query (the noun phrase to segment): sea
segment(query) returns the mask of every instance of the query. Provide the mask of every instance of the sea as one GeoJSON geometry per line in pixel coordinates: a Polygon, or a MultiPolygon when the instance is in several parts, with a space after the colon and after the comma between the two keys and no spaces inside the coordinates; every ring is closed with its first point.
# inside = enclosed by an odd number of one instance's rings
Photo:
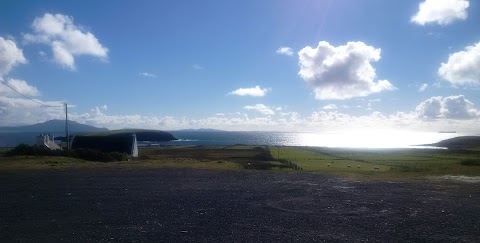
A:
{"type": "MultiPolygon", "coordinates": [[[[437,148],[430,146],[422,146],[424,145],[436,143],[446,139],[461,136],[473,135],[475,134],[455,133],[421,132],[391,131],[360,131],[338,132],[322,132],[318,133],[310,132],[240,132],[218,131],[170,131],[179,140],[165,142],[151,141],[139,141],[139,146],[176,146],[180,145],[225,146],[235,145],[276,146],[303,146],[322,147],[345,148],[437,148]]],[[[40,133],[26,132],[0,132],[0,147],[13,147],[21,143],[28,144],[35,144],[35,137],[40,133]]],[[[54,134],[56,136],[64,136],[62,133],[54,134]]]]}

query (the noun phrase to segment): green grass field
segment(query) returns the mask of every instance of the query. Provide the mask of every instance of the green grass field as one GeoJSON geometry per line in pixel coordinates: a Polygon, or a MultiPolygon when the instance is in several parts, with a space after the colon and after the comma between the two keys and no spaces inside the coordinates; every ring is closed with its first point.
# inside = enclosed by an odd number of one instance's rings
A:
{"type": "Polygon", "coordinates": [[[382,150],[378,149],[374,150],[370,149],[343,149],[300,147],[273,147],[269,150],[275,158],[285,159],[294,162],[307,171],[326,172],[385,172],[392,173],[407,172],[427,174],[453,174],[480,175],[480,166],[477,166],[480,155],[479,151],[471,150],[457,151],[453,150],[425,149],[396,149],[382,150]]]}
{"type": "Polygon", "coordinates": [[[343,174],[349,176],[362,176],[382,178],[414,176],[459,175],[480,176],[480,150],[444,150],[422,149],[391,149],[387,150],[357,149],[341,149],[306,147],[213,146],[174,146],[172,147],[163,147],[141,148],[139,152],[140,157],[129,161],[115,162],[92,162],[74,158],[53,156],[26,156],[4,157],[5,150],[0,150],[0,170],[35,169],[116,167],[139,168],[183,167],[207,169],[234,169],[275,170],[294,171],[295,167],[308,172],[333,173],[343,174]]]}

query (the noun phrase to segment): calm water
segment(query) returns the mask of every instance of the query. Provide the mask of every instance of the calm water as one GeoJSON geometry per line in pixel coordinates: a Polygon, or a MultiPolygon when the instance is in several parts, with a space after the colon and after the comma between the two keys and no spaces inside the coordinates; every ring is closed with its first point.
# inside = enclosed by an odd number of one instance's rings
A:
{"type": "MultiPolygon", "coordinates": [[[[308,146],[331,147],[368,148],[414,148],[418,145],[435,143],[449,138],[472,134],[446,133],[418,132],[394,132],[390,131],[376,132],[360,132],[326,133],[297,133],[275,132],[232,132],[210,131],[206,132],[196,131],[192,132],[182,131],[173,131],[172,133],[179,141],[161,142],[153,142],[139,143],[143,145],[161,146],[168,145],[234,145],[238,144],[251,145],[288,146],[308,146]]],[[[13,147],[20,143],[33,144],[38,133],[8,133],[0,132],[0,147],[13,147]]],[[[57,136],[61,136],[64,134],[53,134],[57,136]]]]}
{"type": "Polygon", "coordinates": [[[180,140],[176,141],[157,143],[153,142],[154,145],[234,145],[238,144],[253,145],[286,146],[307,146],[330,147],[367,148],[419,148],[415,145],[430,144],[435,143],[443,140],[459,136],[469,135],[470,134],[448,133],[416,132],[366,132],[332,133],[297,133],[275,132],[186,132],[180,131],[171,133],[180,140]]]}

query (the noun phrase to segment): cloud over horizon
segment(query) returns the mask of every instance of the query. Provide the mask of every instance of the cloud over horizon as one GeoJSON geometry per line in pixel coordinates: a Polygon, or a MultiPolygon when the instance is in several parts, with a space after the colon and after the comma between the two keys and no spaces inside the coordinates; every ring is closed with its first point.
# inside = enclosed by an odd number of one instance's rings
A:
{"type": "Polygon", "coordinates": [[[33,30],[34,34],[25,34],[24,38],[27,43],[40,43],[50,45],[52,49],[53,57],[54,61],[66,68],[71,70],[75,70],[75,56],[88,55],[100,58],[105,61],[108,56],[108,49],[104,47],[92,33],[84,30],[80,27],[74,24],[73,17],[67,15],[46,13],[41,17],[36,17],[31,26],[33,30]]]}
{"type": "Polygon", "coordinates": [[[469,0],[426,0],[419,4],[419,11],[415,15],[411,17],[411,22],[420,25],[424,25],[434,23],[441,25],[447,25],[451,23],[456,20],[465,20],[467,17],[467,9],[469,6],[469,0]]]}
{"type": "Polygon", "coordinates": [[[444,97],[440,96],[432,97],[429,99],[422,102],[416,107],[416,111],[419,117],[425,119],[456,119],[460,120],[467,119],[480,118],[480,112],[475,106],[472,102],[467,99],[462,95],[457,96],[452,96],[444,97]]]}
{"type": "Polygon", "coordinates": [[[244,109],[248,110],[252,110],[262,113],[260,114],[269,115],[274,115],[275,113],[272,109],[263,104],[257,104],[253,106],[244,106],[244,109]]]}
{"type": "Polygon", "coordinates": [[[47,101],[43,100],[35,99],[34,100],[39,102],[48,106],[41,105],[28,99],[21,97],[12,97],[4,96],[0,95],[0,126],[11,126],[25,124],[31,124],[53,119],[63,119],[65,115],[64,109],[61,101],[47,101]]]}
{"type": "MultiPolygon", "coordinates": [[[[240,112],[224,114],[216,114],[201,118],[167,116],[147,116],[135,114],[115,115],[106,114],[107,110],[104,106],[96,107],[85,113],[77,113],[74,108],[69,115],[69,119],[82,123],[111,129],[132,128],[144,128],[166,130],[197,128],[201,127],[235,131],[278,131],[295,132],[330,131],[350,129],[393,129],[430,131],[453,130],[461,132],[475,132],[477,125],[480,120],[480,112],[475,105],[462,95],[443,97],[432,97],[420,103],[415,110],[408,112],[397,112],[391,115],[386,115],[378,111],[374,111],[366,115],[352,115],[331,110],[315,111],[304,116],[294,111],[275,113],[273,108],[263,104],[242,107],[245,109],[258,112],[258,116],[244,114],[240,112]]],[[[37,123],[52,119],[63,119],[64,111],[60,101],[42,101],[40,102],[59,107],[44,107],[27,99],[17,98],[9,98],[0,96],[0,126],[37,123]]]]}
{"type": "Polygon", "coordinates": [[[345,45],[336,47],[331,45],[326,41],[322,41],[314,48],[308,46],[299,51],[299,63],[300,67],[299,76],[305,80],[314,90],[316,99],[321,100],[329,100],[336,99],[340,100],[366,96],[378,92],[394,90],[396,88],[387,80],[376,80],[376,72],[370,62],[375,62],[380,59],[381,49],[369,46],[362,42],[349,42],[345,45]]]}

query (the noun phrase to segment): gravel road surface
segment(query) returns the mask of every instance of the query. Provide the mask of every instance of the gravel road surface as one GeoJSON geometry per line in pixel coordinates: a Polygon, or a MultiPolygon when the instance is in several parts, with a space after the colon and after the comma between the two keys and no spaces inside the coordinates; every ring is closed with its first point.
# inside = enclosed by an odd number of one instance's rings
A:
{"type": "Polygon", "coordinates": [[[266,171],[227,171],[184,169],[147,169],[104,168],[100,169],[77,169],[0,172],[0,242],[55,242],[60,241],[81,242],[320,242],[477,242],[480,238],[480,188],[478,183],[448,182],[398,182],[346,180],[332,175],[311,173],[290,173],[266,171]]]}

